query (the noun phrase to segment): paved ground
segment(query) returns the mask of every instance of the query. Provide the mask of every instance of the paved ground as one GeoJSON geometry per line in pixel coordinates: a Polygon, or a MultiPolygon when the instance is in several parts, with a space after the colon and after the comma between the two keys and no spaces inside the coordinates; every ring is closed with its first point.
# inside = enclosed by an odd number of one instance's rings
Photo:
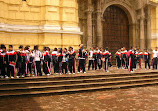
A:
{"type": "Polygon", "coordinates": [[[94,92],[80,93],[64,95],[45,96],[33,97],[20,97],[0,98],[0,111],[158,111],[158,86],[150,86],[152,87],[147,87],[128,89],[113,90],[107,91],[102,91],[94,92]]]}
{"type": "MultiPolygon", "coordinates": [[[[104,91],[92,92],[80,93],[63,95],[41,96],[31,96],[23,97],[25,96],[17,97],[10,97],[0,98],[0,111],[158,111],[158,86],[149,86],[151,87],[146,87],[127,89],[114,90],[104,91]]],[[[119,69],[119,70],[114,67],[110,68],[110,72],[109,73],[120,73],[124,74],[125,73],[129,73],[128,70],[119,69]]],[[[84,74],[77,74],[80,75],[104,74],[103,73],[105,72],[102,70],[100,71],[89,71],[88,73],[84,74]]],[[[152,70],[138,70],[134,72],[150,72],[154,70],[152,70]]],[[[75,75],[57,75],[54,77],[63,76],[77,76],[75,75]]]]}

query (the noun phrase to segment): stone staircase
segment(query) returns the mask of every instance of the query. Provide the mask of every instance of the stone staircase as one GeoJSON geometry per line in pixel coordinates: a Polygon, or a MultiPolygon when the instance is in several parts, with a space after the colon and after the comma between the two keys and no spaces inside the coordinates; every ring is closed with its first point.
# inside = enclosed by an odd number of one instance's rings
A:
{"type": "Polygon", "coordinates": [[[124,88],[128,88],[144,86],[153,85],[157,85],[158,83],[158,73],[156,72],[146,72],[146,73],[118,74],[105,74],[107,73],[92,75],[79,75],[69,76],[71,75],[56,77],[52,76],[48,77],[42,77],[14,79],[6,80],[8,79],[0,79],[0,97],[11,96],[30,95],[49,94],[64,94],[80,92],[91,91],[106,90],[124,88]]]}

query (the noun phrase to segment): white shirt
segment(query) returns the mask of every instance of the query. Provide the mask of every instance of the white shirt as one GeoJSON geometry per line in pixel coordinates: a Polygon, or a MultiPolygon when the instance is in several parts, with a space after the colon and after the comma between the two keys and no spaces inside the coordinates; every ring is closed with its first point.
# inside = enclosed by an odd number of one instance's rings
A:
{"type": "Polygon", "coordinates": [[[158,51],[153,50],[153,58],[154,58],[158,57],[158,51]]]}
{"type": "Polygon", "coordinates": [[[35,50],[37,51],[33,51],[32,56],[34,57],[34,61],[41,61],[42,54],[41,53],[39,50],[35,50]]]}

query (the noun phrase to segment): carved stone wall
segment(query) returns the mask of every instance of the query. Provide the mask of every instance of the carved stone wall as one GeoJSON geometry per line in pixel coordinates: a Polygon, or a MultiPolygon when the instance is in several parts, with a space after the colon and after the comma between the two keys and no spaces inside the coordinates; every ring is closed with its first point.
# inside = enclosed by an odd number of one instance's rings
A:
{"type": "Polygon", "coordinates": [[[102,34],[103,34],[102,24],[103,18],[103,14],[107,7],[112,5],[116,5],[121,8],[125,11],[128,17],[129,21],[129,29],[130,33],[129,34],[129,46],[134,46],[142,49],[149,48],[150,50],[151,46],[151,27],[150,22],[151,24],[150,15],[150,9],[149,0],[78,0],[79,6],[79,18],[81,29],[81,30],[83,33],[82,39],[82,43],[89,48],[93,46],[96,46],[103,47],[103,39],[104,39],[102,34]]]}

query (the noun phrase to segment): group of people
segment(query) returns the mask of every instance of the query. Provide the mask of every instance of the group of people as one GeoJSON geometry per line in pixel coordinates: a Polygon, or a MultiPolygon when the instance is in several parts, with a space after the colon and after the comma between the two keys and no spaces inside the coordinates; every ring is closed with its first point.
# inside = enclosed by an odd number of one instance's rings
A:
{"type": "Polygon", "coordinates": [[[142,69],[142,61],[146,62],[145,63],[145,69],[146,71],[148,66],[148,69],[151,69],[151,65],[153,66],[153,70],[157,69],[158,52],[157,47],[150,53],[148,50],[149,49],[145,49],[143,53],[140,49],[139,49],[132,47],[131,48],[128,52],[125,47],[124,47],[120,49],[115,53],[116,57],[116,64],[118,69],[122,67],[122,68],[127,69],[129,69],[130,72],[132,72],[137,69],[140,68],[138,69],[142,69]],[[151,60],[152,57],[150,56],[153,55],[153,59],[151,60]]]}
{"type": "MultiPolygon", "coordinates": [[[[17,78],[31,76],[41,76],[44,74],[43,73],[48,76],[52,74],[51,70],[53,73],[62,75],[63,74],[76,74],[76,65],[78,66],[77,71],[77,73],[86,73],[86,64],[88,60],[88,69],[89,71],[91,67],[93,69],[91,70],[103,69],[107,72],[109,72],[108,69],[109,65],[111,68],[112,64],[111,62],[112,54],[107,47],[105,50],[103,48],[99,49],[98,47],[94,49],[95,48],[91,47],[88,53],[87,50],[83,48],[83,44],[80,44],[79,47],[78,51],[74,51],[73,47],[65,48],[55,48],[52,52],[49,47],[44,47],[42,52],[38,49],[38,45],[35,45],[33,50],[30,49],[30,46],[23,47],[22,45],[19,46],[19,50],[15,51],[14,52],[13,45],[9,45],[8,51],[5,45],[1,44],[0,55],[0,77],[3,78],[14,78],[15,76],[15,69],[17,69],[17,78]],[[76,64],[76,59],[78,64],[78,65],[77,65],[76,64]]],[[[144,53],[140,50],[136,49],[132,47],[128,52],[125,47],[120,49],[115,53],[116,63],[118,69],[120,68],[129,69],[130,72],[133,72],[133,70],[139,68],[137,67],[142,68],[142,60],[144,57],[145,64],[145,68],[147,68],[147,64],[150,70],[150,52],[146,49],[144,53]]],[[[158,52],[156,47],[153,53],[153,69],[157,69],[157,62],[158,52]]]]}

